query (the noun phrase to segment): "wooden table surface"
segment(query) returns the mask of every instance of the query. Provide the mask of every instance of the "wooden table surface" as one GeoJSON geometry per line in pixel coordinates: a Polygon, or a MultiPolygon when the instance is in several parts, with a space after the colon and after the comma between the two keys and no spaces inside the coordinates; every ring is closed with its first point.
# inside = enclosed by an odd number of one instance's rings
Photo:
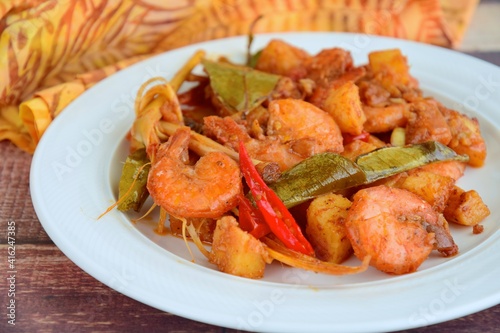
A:
{"type": "MultiPolygon", "coordinates": [[[[2,280],[0,287],[1,311],[0,332],[185,332],[234,332],[234,330],[200,323],[166,313],[133,300],[104,285],[82,270],[73,263],[55,246],[42,227],[34,211],[29,191],[29,175],[32,156],[17,149],[10,142],[0,142],[0,224],[1,228],[2,280]],[[17,272],[15,282],[16,326],[8,325],[6,276],[7,268],[7,236],[8,224],[15,221],[15,263],[17,272]]],[[[470,29],[460,50],[500,66],[500,37],[499,33],[500,1],[483,1],[476,13],[470,29]],[[484,22],[492,18],[498,28],[487,30],[484,26],[484,22]],[[484,35],[485,28],[488,35],[484,35]]],[[[454,320],[426,327],[404,331],[413,333],[422,332],[500,332],[500,304],[489,309],[454,320]]]]}

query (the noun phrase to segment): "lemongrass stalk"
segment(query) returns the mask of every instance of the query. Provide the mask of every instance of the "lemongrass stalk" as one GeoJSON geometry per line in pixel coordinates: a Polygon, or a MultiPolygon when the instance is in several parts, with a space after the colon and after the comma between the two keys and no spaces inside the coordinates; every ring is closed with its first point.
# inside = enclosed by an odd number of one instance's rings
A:
{"type": "Polygon", "coordinates": [[[200,63],[202,59],[205,55],[205,51],[199,50],[193,54],[193,55],[174,76],[170,81],[170,85],[176,93],[188,76],[196,66],[200,63]]]}

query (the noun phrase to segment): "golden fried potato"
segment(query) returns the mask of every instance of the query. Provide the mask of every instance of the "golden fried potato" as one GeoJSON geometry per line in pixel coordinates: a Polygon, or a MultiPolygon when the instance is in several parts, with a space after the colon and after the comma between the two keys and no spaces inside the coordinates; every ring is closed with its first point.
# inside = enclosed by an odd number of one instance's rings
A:
{"type": "Polygon", "coordinates": [[[306,234],[313,247],[318,258],[325,261],[339,264],[348,258],[352,253],[352,246],[347,236],[344,221],[351,203],[348,199],[340,195],[332,193],[318,197],[312,201],[307,211],[307,217],[306,234]]]}
{"type": "Polygon", "coordinates": [[[209,260],[213,264],[217,265],[220,271],[234,275],[256,279],[263,277],[266,264],[271,262],[272,260],[268,253],[264,244],[240,228],[235,218],[231,216],[225,216],[218,220],[214,234],[209,260]]]}
{"type": "Polygon", "coordinates": [[[430,204],[436,211],[441,212],[443,211],[449,198],[454,185],[454,181],[452,178],[423,170],[411,170],[406,177],[401,180],[395,187],[405,189],[418,195],[430,204]]]}
{"type": "Polygon", "coordinates": [[[393,80],[392,84],[397,84],[406,85],[410,83],[411,79],[406,58],[399,49],[390,49],[372,52],[368,55],[369,59],[369,64],[374,74],[382,74],[388,76],[393,80]]]}
{"type": "Polygon", "coordinates": [[[364,123],[366,119],[359,96],[359,89],[352,81],[348,81],[336,89],[330,89],[327,94],[326,98],[323,103],[321,108],[330,114],[336,122],[342,133],[346,133],[354,135],[358,135],[362,133],[364,123]]]}
{"type": "Polygon", "coordinates": [[[490,211],[486,204],[482,200],[478,193],[474,190],[465,191],[458,186],[454,186],[449,199],[445,208],[443,214],[448,221],[467,226],[474,226],[481,222],[485,218],[490,215],[490,211]]]}
{"type": "Polygon", "coordinates": [[[305,51],[297,47],[291,45],[283,41],[275,39],[269,42],[269,43],[262,51],[259,57],[255,68],[262,71],[275,74],[287,76],[296,79],[303,78],[306,74],[306,70],[304,66],[305,62],[312,57],[305,51]]]}
{"type": "Polygon", "coordinates": [[[344,151],[340,154],[343,156],[353,161],[360,155],[366,153],[370,152],[378,148],[377,146],[371,143],[360,140],[355,140],[351,142],[344,146],[344,151]]]}

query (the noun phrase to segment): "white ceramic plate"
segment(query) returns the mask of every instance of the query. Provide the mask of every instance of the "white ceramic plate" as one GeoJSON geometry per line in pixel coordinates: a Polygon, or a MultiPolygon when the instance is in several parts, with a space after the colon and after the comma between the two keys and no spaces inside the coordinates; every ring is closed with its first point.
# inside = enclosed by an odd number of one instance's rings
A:
{"type": "MultiPolygon", "coordinates": [[[[133,120],[133,101],[138,88],[146,79],[159,75],[169,78],[196,49],[204,49],[210,54],[226,54],[240,60],[244,59],[247,38],[240,37],[214,41],[191,46],[160,55],[126,69],[101,82],[73,102],[53,123],[43,137],[35,153],[31,171],[31,192],[36,212],[46,231],[58,247],[81,268],[110,287],[145,304],[188,318],[220,326],[256,331],[289,332],[356,332],[389,331],[422,326],[457,318],[498,304],[500,300],[500,208],[500,158],[500,113],[500,69],[493,65],[446,49],[394,39],[352,34],[316,33],[260,34],[253,45],[256,51],[273,38],[279,37],[314,54],[324,48],[337,46],[350,50],[357,64],[367,63],[367,53],[376,49],[400,48],[409,59],[412,74],[418,79],[426,94],[432,94],[448,106],[475,116],[479,119],[488,148],[488,157],[484,168],[467,170],[459,185],[467,189],[476,189],[493,212],[484,222],[484,233],[474,236],[469,228],[453,227],[453,233],[461,251],[456,257],[446,259],[434,254],[413,274],[402,276],[390,276],[371,269],[359,275],[338,277],[311,273],[274,264],[267,269],[264,280],[255,281],[220,273],[192,246],[197,261],[193,263],[184,243],[179,238],[157,236],[153,231],[154,221],[132,224],[128,216],[115,210],[99,220],[95,219],[115,200],[118,177],[127,152],[125,136],[133,120]]],[[[353,265],[360,263],[354,258],[347,262],[353,265]]]]}

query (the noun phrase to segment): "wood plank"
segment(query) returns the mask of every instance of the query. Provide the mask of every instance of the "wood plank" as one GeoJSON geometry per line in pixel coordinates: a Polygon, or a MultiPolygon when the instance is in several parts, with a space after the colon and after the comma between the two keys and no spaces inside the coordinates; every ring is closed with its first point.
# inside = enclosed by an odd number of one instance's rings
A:
{"type": "MultiPolygon", "coordinates": [[[[140,303],[111,289],[84,272],[60,252],[55,245],[48,244],[36,245],[25,244],[16,246],[15,300],[16,308],[15,332],[157,332],[166,330],[180,332],[222,332],[222,328],[193,321],[167,313],[140,303]]],[[[5,318],[5,308],[2,304],[2,319],[0,323],[0,332],[6,332],[12,329],[5,318]]],[[[3,302],[7,299],[7,292],[2,281],[0,292],[3,302]]],[[[0,248],[0,253],[7,253],[6,245],[2,244],[0,248]]],[[[5,275],[7,271],[2,261],[2,271],[5,275]]]]}
{"type": "MultiPolygon", "coordinates": [[[[51,243],[50,239],[39,222],[34,210],[29,190],[29,179],[32,155],[24,152],[17,148],[11,143],[7,141],[0,142],[0,155],[1,159],[0,168],[0,227],[5,231],[4,224],[8,221],[15,221],[16,225],[16,241],[19,243],[51,243]]],[[[6,234],[2,232],[0,235],[0,242],[5,243],[6,234]]]]}
{"type": "Polygon", "coordinates": [[[500,52],[479,52],[475,51],[473,52],[467,52],[467,54],[480,59],[494,64],[498,66],[500,66],[500,52]]]}
{"type": "MultiPolygon", "coordinates": [[[[397,331],[393,333],[498,333],[500,326],[500,305],[495,306],[495,307],[470,315],[454,320],[434,325],[413,329],[397,331]]],[[[226,328],[225,333],[242,333],[239,330],[227,329],[226,328]]],[[[336,326],[332,321],[332,327],[336,326]]]]}
{"type": "MultiPolygon", "coordinates": [[[[25,244],[16,246],[16,323],[16,331],[21,332],[143,332],[170,331],[183,332],[237,332],[234,330],[229,330],[193,321],[166,313],[133,300],[107,287],[80,269],[59,251],[55,245],[47,244],[25,244]]],[[[462,318],[441,324],[419,329],[402,331],[406,333],[441,332],[493,332],[493,328],[500,327],[500,305],[490,309],[462,318]]],[[[10,326],[3,319],[0,323],[0,331],[5,332],[10,326]]],[[[0,245],[0,253],[7,253],[6,245],[0,245]]],[[[2,298],[8,293],[2,286],[2,298]]],[[[7,270],[2,262],[2,272],[7,270]]]]}

